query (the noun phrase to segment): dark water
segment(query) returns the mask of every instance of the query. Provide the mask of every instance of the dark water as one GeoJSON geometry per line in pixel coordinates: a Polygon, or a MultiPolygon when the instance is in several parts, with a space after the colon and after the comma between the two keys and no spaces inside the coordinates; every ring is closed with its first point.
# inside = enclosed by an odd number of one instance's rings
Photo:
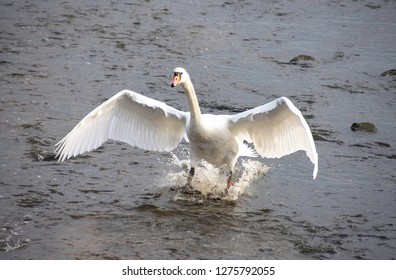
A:
{"type": "MultiPolygon", "coordinates": [[[[0,190],[0,259],[320,259],[394,259],[396,255],[396,150],[396,77],[380,74],[396,67],[396,1],[155,1],[9,1],[0,2],[0,83],[1,87],[0,190]],[[203,111],[225,114],[263,104],[282,95],[288,96],[302,111],[315,134],[319,158],[319,172],[316,181],[311,180],[312,166],[302,152],[277,160],[264,159],[238,163],[239,176],[248,180],[234,199],[218,200],[179,196],[169,189],[184,179],[181,165],[187,158],[185,143],[174,152],[177,156],[144,151],[119,143],[109,142],[98,150],[61,164],[52,160],[51,153],[54,145],[84,116],[103,101],[124,88],[131,89],[183,110],[189,110],[184,96],[169,87],[171,70],[176,66],[186,67],[193,79],[203,111]],[[361,121],[372,122],[377,128],[377,133],[352,132],[350,124],[361,121]],[[286,63],[300,54],[312,56],[317,61],[295,64],[286,63]],[[262,177],[264,165],[272,166],[262,177]]],[[[202,168],[201,179],[216,177],[210,168],[202,168]]]]}

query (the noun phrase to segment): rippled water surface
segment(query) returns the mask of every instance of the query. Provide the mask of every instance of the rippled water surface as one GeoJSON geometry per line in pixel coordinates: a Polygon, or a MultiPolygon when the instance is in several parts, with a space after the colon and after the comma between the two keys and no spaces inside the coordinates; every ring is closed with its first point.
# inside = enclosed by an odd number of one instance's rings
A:
{"type": "MultiPolygon", "coordinates": [[[[396,164],[396,77],[380,74],[396,67],[396,1],[156,1],[1,1],[0,30],[0,130],[0,259],[345,259],[394,259],[396,255],[396,164]],[[182,91],[169,88],[171,72],[175,66],[183,66],[190,72],[203,112],[230,114],[266,103],[282,95],[288,96],[303,113],[314,133],[319,156],[319,172],[316,180],[312,180],[312,165],[302,152],[280,159],[240,159],[237,165],[239,182],[229,196],[218,200],[219,195],[185,195],[172,190],[186,181],[185,165],[188,161],[188,146],[184,142],[171,154],[143,151],[121,143],[108,142],[99,149],[63,163],[53,161],[53,146],[88,112],[120,90],[127,88],[157,99],[182,110],[189,110],[182,91]],[[377,127],[377,133],[355,132],[350,129],[352,122],[372,122],[377,127]],[[310,55],[315,61],[287,63],[297,55],[310,55]]],[[[215,187],[223,171],[204,165],[199,168],[196,184],[204,192],[215,187]]]]}

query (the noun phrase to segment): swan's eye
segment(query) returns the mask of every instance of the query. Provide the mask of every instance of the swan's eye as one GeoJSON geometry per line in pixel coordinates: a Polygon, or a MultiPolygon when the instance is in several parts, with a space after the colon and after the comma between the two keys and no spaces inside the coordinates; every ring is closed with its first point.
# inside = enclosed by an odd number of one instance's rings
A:
{"type": "Polygon", "coordinates": [[[174,72],[173,74],[171,87],[174,87],[181,83],[181,72],[174,72]]]}

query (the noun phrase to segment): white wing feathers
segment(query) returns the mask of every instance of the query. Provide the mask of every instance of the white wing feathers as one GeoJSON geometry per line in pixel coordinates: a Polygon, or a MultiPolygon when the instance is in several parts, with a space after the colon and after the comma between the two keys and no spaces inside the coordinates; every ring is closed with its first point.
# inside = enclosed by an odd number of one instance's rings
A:
{"type": "Polygon", "coordinates": [[[303,150],[314,165],[313,178],[315,179],[318,169],[318,156],[312,135],[307,123],[299,110],[294,106],[290,100],[285,97],[281,97],[269,103],[241,113],[229,117],[231,121],[230,130],[240,139],[254,144],[256,150],[261,157],[278,158],[296,152],[296,151],[303,150]]]}
{"type": "Polygon", "coordinates": [[[85,117],[60,141],[56,145],[56,152],[59,157],[59,161],[61,161],[96,148],[100,146],[109,139],[125,142],[131,145],[144,149],[159,151],[169,151],[176,147],[181,140],[186,134],[186,124],[191,114],[180,111],[161,102],[144,96],[129,90],[123,90],[115,95],[92,111],[85,117]]]}

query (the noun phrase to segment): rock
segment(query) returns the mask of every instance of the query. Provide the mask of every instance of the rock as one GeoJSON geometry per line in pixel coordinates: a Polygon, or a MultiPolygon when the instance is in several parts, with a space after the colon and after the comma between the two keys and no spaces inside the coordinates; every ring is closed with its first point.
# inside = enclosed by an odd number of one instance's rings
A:
{"type": "Polygon", "coordinates": [[[307,55],[299,55],[295,57],[288,62],[291,63],[295,63],[293,64],[302,63],[313,62],[317,62],[317,60],[311,56],[307,55]]]}
{"type": "Polygon", "coordinates": [[[53,161],[57,160],[56,158],[56,154],[53,152],[41,151],[37,151],[31,151],[31,154],[32,158],[36,161],[53,161]]]}
{"type": "Polygon", "coordinates": [[[376,133],[377,131],[377,129],[373,123],[367,122],[361,122],[357,123],[353,123],[351,127],[351,130],[354,131],[359,131],[372,133],[376,133]]]}
{"type": "Polygon", "coordinates": [[[379,76],[396,76],[396,69],[391,69],[389,70],[388,70],[380,74],[382,75],[379,76]]]}

